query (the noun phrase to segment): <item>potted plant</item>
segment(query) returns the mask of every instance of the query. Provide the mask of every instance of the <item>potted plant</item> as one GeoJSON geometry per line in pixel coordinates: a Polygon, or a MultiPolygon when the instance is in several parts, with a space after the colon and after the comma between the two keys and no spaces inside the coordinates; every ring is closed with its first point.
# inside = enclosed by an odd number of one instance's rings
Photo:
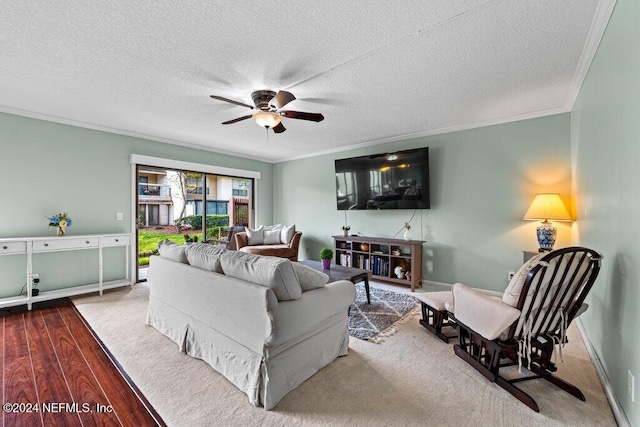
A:
{"type": "Polygon", "coordinates": [[[346,225],[345,224],[342,228],[343,236],[346,237],[348,236],[350,230],[350,226],[346,225]]]}
{"type": "Polygon", "coordinates": [[[330,264],[333,257],[333,251],[329,248],[323,248],[320,252],[320,258],[322,262],[322,265],[323,269],[330,269],[330,264]]]}

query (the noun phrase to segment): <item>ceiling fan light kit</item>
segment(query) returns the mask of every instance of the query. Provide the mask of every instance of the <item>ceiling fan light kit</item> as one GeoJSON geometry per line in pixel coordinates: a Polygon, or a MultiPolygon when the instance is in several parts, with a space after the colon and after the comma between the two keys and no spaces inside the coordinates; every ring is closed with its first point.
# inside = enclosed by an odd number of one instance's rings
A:
{"type": "Polygon", "coordinates": [[[286,129],[281,122],[283,117],[318,122],[322,121],[324,118],[323,114],[302,112],[290,110],[279,110],[284,106],[296,99],[294,95],[286,91],[282,91],[276,92],[268,90],[254,91],[251,95],[255,108],[245,103],[214,95],[210,95],[211,98],[221,101],[248,108],[254,110],[253,114],[240,117],[222,123],[223,125],[236,123],[249,118],[253,118],[254,122],[261,127],[269,129],[273,129],[275,133],[283,133],[286,129]]]}
{"type": "Polygon", "coordinates": [[[273,128],[278,125],[281,121],[281,116],[275,112],[269,111],[264,111],[258,110],[253,115],[253,119],[255,123],[264,128],[273,128]]]}

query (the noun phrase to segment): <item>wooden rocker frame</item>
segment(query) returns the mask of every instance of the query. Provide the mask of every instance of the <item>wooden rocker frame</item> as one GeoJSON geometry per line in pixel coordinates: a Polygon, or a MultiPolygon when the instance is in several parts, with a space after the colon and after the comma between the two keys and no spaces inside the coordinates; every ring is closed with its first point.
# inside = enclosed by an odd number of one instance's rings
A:
{"type": "Polygon", "coordinates": [[[488,379],[506,390],[534,411],[539,412],[539,407],[533,398],[515,385],[520,382],[536,379],[546,380],[584,402],[586,398],[578,388],[552,374],[558,369],[551,360],[554,349],[554,342],[567,341],[561,331],[562,325],[559,320],[553,321],[557,316],[552,310],[532,312],[532,304],[525,305],[525,302],[534,301],[541,295],[544,306],[555,307],[563,301],[569,302],[563,310],[567,327],[576,315],[598,274],[602,257],[599,253],[586,248],[572,247],[554,251],[543,257],[538,265],[532,268],[527,277],[520,295],[517,308],[523,313],[510,327],[506,339],[488,340],[453,316],[458,328],[461,343],[454,345],[454,353],[464,360],[488,379]],[[525,356],[519,361],[518,348],[518,340],[525,339],[521,331],[516,337],[517,324],[524,317],[537,327],[531,330],[530,350],[530,364],[525,356]],[[527,366],[533,375],[508,380],[500,375],[500,369],[509,366],[519,365],[527,366]],[[539,296],[542,287],[534,288],[531,299],[527,298],[531,285],[538,286],[547,273],[547,266],[557,257],[568,257],[557,259],[551,273],[551,283],[558,281],[561,285],[557,286],[554,292],[550,292],[553,287],[547,286],[539,296]],[[584,256],[590,258],[588,267],[580,277],[576,277],[580,269],[576,268],[571,277],[567,278],[570,268],[577,259],[579,265],[585,260],[584,256]],[[579,284],[572,291],[571,296],[567,294],[577,279],[579,284]],[[563,261],[568,261],[562,269],[563,261]]]}
{"type": "Polygon", "coordinates": [[[450,313],[445,310],[439,310],[430,306],[421,300],[422,319],[418,321],[424,327],[433,333],[439,338],[446,343],[449,343],[449,339],[455,338],[459,335],[446,335],[441,331],[445,327],[457,327],[457,325],[452,319],[451,321],[450,313]]]}

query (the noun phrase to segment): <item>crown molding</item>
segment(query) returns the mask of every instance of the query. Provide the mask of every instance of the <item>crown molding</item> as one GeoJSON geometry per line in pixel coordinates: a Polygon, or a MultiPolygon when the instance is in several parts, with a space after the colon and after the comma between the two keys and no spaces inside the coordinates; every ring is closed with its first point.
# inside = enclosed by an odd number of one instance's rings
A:
{"type": "Polygon", "coordinates": [[[487,120],[425,131],[400,135],[392,137],[374,140],[327,150],[319,151],[299,156],[291,157],[273,161],[273,163],[278,163],[302,159],[341,152],[343,152],[395,142],[461,131],[525,120],[566,113],[571,111],[567,107],[562,106],[550,109],[487,120]]]}
{"type": "Polygon", "coordinates": [[[273,160],[252,156],[248,156],[244,154],[232,151],[222,150],[207,146],[189,142],[170,139],[153,135],[129,131],[117,128],[89,123],[25,110],[18,109],[2,105],[0,105],[0,112],[25,117],[83,128],[146,140],[190,148],[198,150],[227,155],[249,160],[253,160],[268,163],[273,163],[273,160]]]}
{"type": "Polygon", "coordinates": [[[601,0],[598,4],[582,54],[567,95],[567,100],[566,105],[569,110],[573,110],[573,108],[598,48],[616,4],[616,0],[601,0]]]}

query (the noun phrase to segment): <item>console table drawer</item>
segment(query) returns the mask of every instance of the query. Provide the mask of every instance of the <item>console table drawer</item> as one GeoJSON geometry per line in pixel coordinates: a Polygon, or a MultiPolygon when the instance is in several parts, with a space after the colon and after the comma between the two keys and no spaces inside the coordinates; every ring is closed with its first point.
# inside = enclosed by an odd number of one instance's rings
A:
{"type": "Polygon", "coordinates": [[[98,237],[88,237],[84,238],[61,238],[48,240],[36,241],[33,242],[33,252],[43,252],[59,250],[72,250],[77,249],[98,248],[98,237]]]}
{"type": "Polygon", "coordinates": [[[26,241],[19,241],[17,242],[0,242],[0,255],[13,254],[26,253],[27,249],[26,250],[27,245],[26,241]]]}
{"type": "Polygon", "coordinates": [[[125,246],[129,245],[131,240],[129,235],[119,235],[117,236],[106,236],[101,238],[102,246],[104,247],[125,246]]]}

